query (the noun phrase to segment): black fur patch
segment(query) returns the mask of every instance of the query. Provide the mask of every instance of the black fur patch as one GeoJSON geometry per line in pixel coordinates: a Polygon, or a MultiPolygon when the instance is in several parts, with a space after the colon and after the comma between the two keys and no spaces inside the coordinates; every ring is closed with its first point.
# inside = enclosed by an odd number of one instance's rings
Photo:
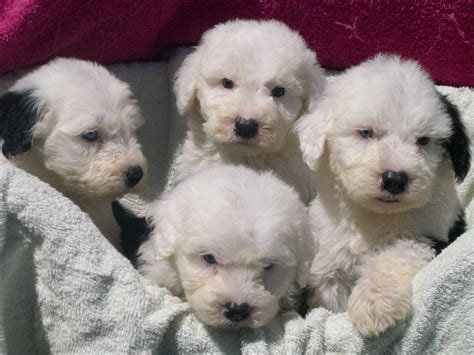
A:
{"type": "Polygon", "coordinates": [[[40,114],[39,105],[31,94],[31,91],[26,91],[22,92],[8,92],[0,97],[0,137],[3,141],[2,151],[6,158],[23,153],[31,148],[32,140],[32,129],[38,120],[40,114]]]}
{"type": "Polygon", "coordinates": [[[449,101],[445,96],[438,94],[447,112],[451,119],[453,132],[451,136],[444,144],[444,145],[450,156],[457,181],[462,182],[469,171],[471,159],[470,148],[470,142],[463,123],[462,123],[460,114],[456,106],[449,101]]]}
{"type": "Polygon", "coordinates": [[[127,257],[134,266],[137,267],[137,253],[141,244],[147,240],[152,229],[145,217],[137,217],[131,212],[126,209],[117,201],[112,201],[112,210],[114,217],[121,229],[120,239],[124,256],[127,257]]]}
{"type": "Polygon", "coordinates": [[[306,287],[301,290],[301,292],[299,296],[299,301],[298,308],[297,310],[300,316],[305,317],[309,311],[308,301],[311,295],[311,290],[307,287],[306,287]]]}
{"type": "Polygon", "coordinates": [[[444,249],[453,242],[466,231],[467,224],[466,224],[464,212],[462,212],[455,223],[454,224],[450,229],[448,235],[448,242],[435,241],[433,246],[436,251],[437,256],[443,249],[444,249]]]}

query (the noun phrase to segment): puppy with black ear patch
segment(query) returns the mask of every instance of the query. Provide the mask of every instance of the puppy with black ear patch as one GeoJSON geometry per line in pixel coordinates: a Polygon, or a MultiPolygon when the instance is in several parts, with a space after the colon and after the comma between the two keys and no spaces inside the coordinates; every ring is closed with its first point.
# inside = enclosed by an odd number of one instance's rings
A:
{"type": "Polygon", "coordinates": [[[143,183],[147,165],[136,137],[135,131],[143,122],[137,103],[128,85],[118,79],[100,65],[86,61],[62,58],[50,62],[22,78],[8,91],[0,97],[0,136],[3,140],[2,152],[11,163],[47,182],[68,197],[85,211],[111,243],[118,247],[119,228],[112,215],[111,202],[126,193],[136,191],[143,183]]]}
{"type": "Polygon", "coordinates": [[[456,193],[455,181],[462,181],[470,169],[470,151],[469,140],[456,107],[438,93],[427,73],[414,61],[401,59],[395,56],[380,55],[348,71],[329,84],[322,101],[315,111],[300,120],[297,128],[305,161],[317,171],[318,195],[310,209],[314,236],[320,243],[320,249],[313,263],[309,283],[313,293],[309,303],[311,307],[322,306],[337,312],[347,310],[356,328],[364,335],[377,335],[409,315],[411,310],[412,282],[414,275],[435,256],[434,242],[447,243],[464,232],[463,211],[456,193]]]}

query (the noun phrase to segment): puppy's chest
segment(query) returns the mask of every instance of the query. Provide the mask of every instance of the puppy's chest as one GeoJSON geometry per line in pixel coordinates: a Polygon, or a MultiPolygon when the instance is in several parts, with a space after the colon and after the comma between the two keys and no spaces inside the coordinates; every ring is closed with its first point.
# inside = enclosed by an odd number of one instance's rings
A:
{"type": "Polygon", "coordinates": [[[373,253],[379,248],[389,244],[391,240],[396,238],[392,235],[388,234],[376,236],[372,235],[368,236],[363,234],[351,223],[347,223],[344,227],[335,228],[332,233],[326,233],[320,236],[320,249],[318,253],[313,266],[312,273],[316,275],[316,279],[320,281],[335,280],[340,283],[351,289],[353,285],[360,275],[358,273],[358,266],[362,264],[365,258],[373,253]]]}
{"type": "Polygon", "coordinates": [[[302,199],[305,203],[309,203],[316,195],[316,184],[311,172],[298,155],[290,156],[284,156],[277,154],[270,154],[265,157],[254,159],[247,159],[241,162],[245,165],[256,170],[263,171],[269,170],[274,172],[280,178],[287,183],[295,188],[299,193],[302,199]]]}
{"type": "Polygon", "coordinates": [[[366,220],[362,219],[355,222],[350,223],[350,227],[346,231],[349,242],[348,247],[351,254],[357,257],[370,253],[391,243],[395,240],[408,238],[409,239],[416,239],[424,237],[422,232],[414,225],[409,221],[393,219],[377,218],[367,218],[366,220]]]}
{"type": "Polygon", "coordinates": [[[240,156],[215,149],[201,149],[184,144],[184,153],[178,160],[178,180],[188,175],[192,172],[195,173],[209,167],[218,165],[222,163],[232,165],[244,165],[252,169],[259,171],[272,171],[281,179],[288,184],[296,189],[304,203],[308,203],[312,201],[316,195],[316,182],[312,172],[303,161],[298,149],[293,149],[293,147],[288,147],[288,151],[263,154],[252,156],[240,156]]]}

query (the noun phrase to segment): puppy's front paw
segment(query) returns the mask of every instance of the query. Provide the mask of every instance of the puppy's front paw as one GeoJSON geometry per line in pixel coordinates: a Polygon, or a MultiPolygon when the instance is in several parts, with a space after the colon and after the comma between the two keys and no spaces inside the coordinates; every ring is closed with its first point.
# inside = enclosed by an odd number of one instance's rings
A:
{"type": "Polygon", "coordinates": [[[405,318],[410,314],[411,308],[411,301],[410,297],[400,297],[400,294],[390,292],[390,290],[385,290],[370,288],[365,288],[360,285],[356,285],[353,290],[349,298],[347,311],[352,322],[357,330],[364,336],[374,336],[378,335],[390,327],[392,327],[396,322],[405,318]]]}

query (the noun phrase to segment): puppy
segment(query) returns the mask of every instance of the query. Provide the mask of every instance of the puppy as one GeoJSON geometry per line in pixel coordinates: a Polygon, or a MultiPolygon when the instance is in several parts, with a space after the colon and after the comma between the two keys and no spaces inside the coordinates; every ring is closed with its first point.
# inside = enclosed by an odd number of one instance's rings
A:
{"type": "Polygon", "coordinates": [[[323,99],[315,111],[301,119],[297,126],[304,158],[311,168],[317,170],[318,194],[310,209],[314,236],[320,241],[320,249],[313,264],[309,284],[315,291],[309,302],[311,307],[322,306],[337,312],[347,310],[356,328],[364,335],[376,335],[408,316],[411,310],[412,280],[415,274],[434,257],[433,241],[445,242],[463,232],[462,209],[455,190],[455,182],[464,180],[470,166],[470,150],[468,138],[456,107],[438,93],[428,75],[416,62],[389,55],[380,55],[348,71],[329,85],[323,99]]]}
{"type": "Polygon", "coordinates": [[[243,164],[257,170],[272,170],[282,179],[297,190],[305,203],[311,201],[315,195],[315,188],[310,171],[301,158],[298,139],[293,131],[293,124],[302,114],[315,105],[325,86],[325,79],[313,53],[309,50],[301,36],[282,23],[275,21],[249,21],[237,20],[218,25],[205,33],[195,51],[185,59],[177,74],[174,89],[180,114],[188,116],[188,133],[181,152],[177,158],[175,180],[178,181],[200,170],[219,164],[243,164]]]}
{"type": "Polygon", "coordinates": [[[157,201],[150,209],[149,219],[154,228],[149,239],[140,246],[138,260],[139,270],[144,276],[169,289],[173,294],[185,298],[203,323],[220,328],[261,327],[275,317],[281,305],[286,303],[296,283],[301,287],[305,286],[315,247],[308,228],[306,208],[295,191],[269,172],[259,173],[242,166],[221,166],[201,172],[183,181],[157,201]]]}
{"type": "Polygon", "coordinates": [[[101,66],[94,63],[73,59],[56,59],[25,76],[0,98],[0,136],[3,140],[2,152],[10,162],[45,181],[67,196],[87,213],[105,236],[117,247],[119,228],[112,216],[111,202],[126,193],[134,191],[141,186],[146,169],[146,162],[134,133],[143,122],[137,103],[128,85],[118,79],[101,66]]]}

